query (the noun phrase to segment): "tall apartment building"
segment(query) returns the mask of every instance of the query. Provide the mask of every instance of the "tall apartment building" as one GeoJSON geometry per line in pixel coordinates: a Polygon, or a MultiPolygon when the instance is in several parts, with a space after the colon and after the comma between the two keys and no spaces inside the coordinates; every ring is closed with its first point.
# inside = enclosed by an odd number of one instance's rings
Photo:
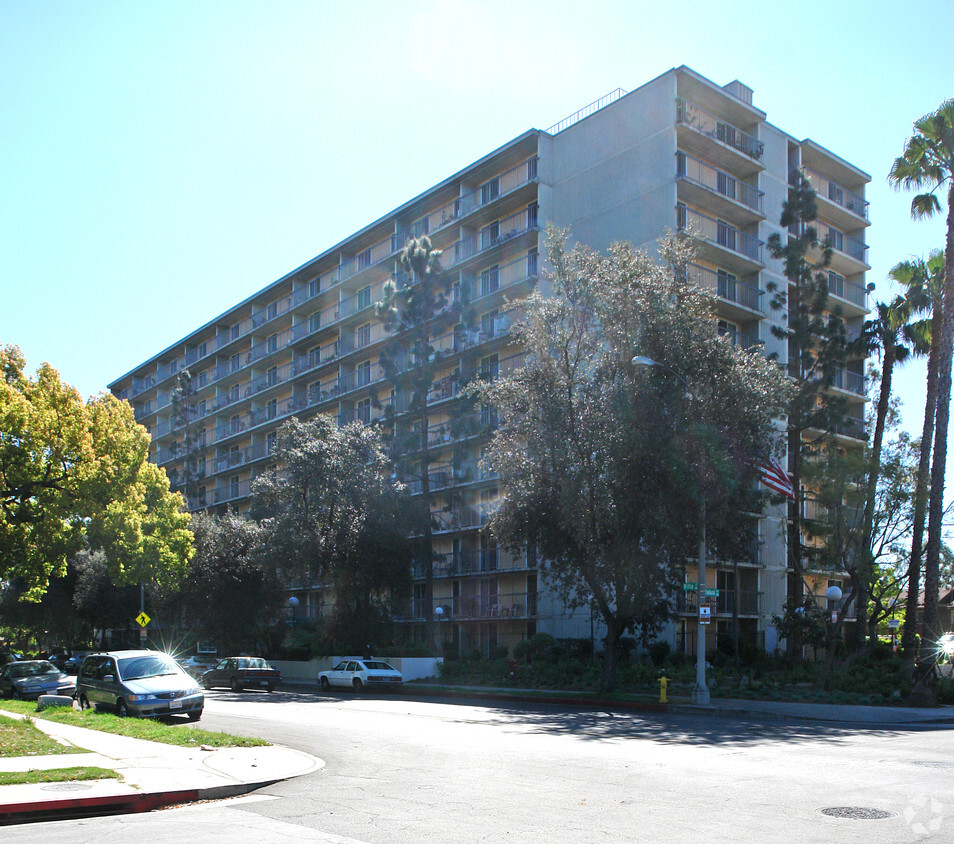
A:
{"type": "MultiPolygon", "coordinates": [[[[769,311],[764,293],[770,279],[784,286],[781,264],[766,254],[765,242],[774,231],[787,236],[778,223],[792,173],[803,172],[818,192],[820,234],[834,247],[829,273],[831,301],[854,330],[861,326],[866,310],[866,173],[811,140],[801,140],[773,126],[752,102],[752,91],[737,81],[722,87],[685,67],[673,69],[629,93],[617,90],[546,131],[529,130],[362,229],[142,363],[109,386],[116,395],[132,402],[136,417],[152,433],[152,458],[182,484],[182,431],[173,417],[171,394],[179,371],[189,368],[196,390],[197,440],[204,456],[189,505],[193,509],[245,509],[251,481],[267,467],[278,427],[289,418],[328,414],[342,422],[373,421],[389,401],[400,417],[408,397],[391,394],[378,359],[386,334],[373,312],[386,280],[401,275],[399,252],[410,237],[427,234],[442,253],[442,263],[458,289],[467,286],[480,317],[475,328],[459,327],[435,343],[449,354],[430,395],[431,488],[437,525],[434,606],[424,606],[423,571],[418,570],[401,624],[408,640],[421,639],[425,617],[440,607],[441,636],[466,651],[511,644],[540,630],[562,636],[600,636],[589,613],[569,613],[547,590],[532,556],[507,554],[482,528],[503,490],[480,466],[480,454],[494,423],[491,413],[478,411],[463,425],[453,414],[461,383],[478,372],[492,378],[522,365],[522,355],[509,338],[513,304],[540,284],[542,233],[548,221],[571,230],[572,238],[600,250],[621,239],[652,249],[665,230],[693,230],[704,242],[692,275],[717,294],[719,329],[754,354],[775,352],[784,363],[789,352],[769,328],[784,324],[786,314],[769,311]]],[[[708,586],[720,590],[713,607],[716,628],[726,628],[735,614],[743,636],[775,647],[771,615],[779,612],[786,594],[785,509],[769,507],[753,524],[752,552],[742,561],[711,560],[708,586]]],[[[857,441],[865,435],[863,360],[847,366],[836,388],[851,402],[853,420],[843,436],[857,441]]],[[[694,650],[695,595],[680,595],[680,618],[664,633],[678,649],[694,650]]],[[[316,617],[321,611],[321,584],[299,584],[300,612],[316,617]]],[[[828,582],[820,576],[817,591],[822,594],[828,582]]],[[[689,562],[686,581],[697,577],[689,562]]]]}

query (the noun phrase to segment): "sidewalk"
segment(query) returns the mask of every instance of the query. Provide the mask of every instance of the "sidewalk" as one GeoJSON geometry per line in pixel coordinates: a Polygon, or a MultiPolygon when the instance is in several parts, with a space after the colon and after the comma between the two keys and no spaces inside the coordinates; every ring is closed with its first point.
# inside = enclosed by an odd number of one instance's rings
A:
{"type": "MultiPolygon", "coordinates": [[[[95,766],[117,771],[124,779],[0,786],[0,825],[24,821],[144,811],[175,803],[240,795],[272,783],[311,772],[323,766],[322,761],[301,752],[278,746],[243,748],[186,748],[120,736],[35,718],[35,726],[54,738],[90,752],[41,757],[0,757],[0,771],[17,771],[83,766],[95,766]]],[[[12,718],[23,717],[0,709],[0,714],[12,718]]]]}

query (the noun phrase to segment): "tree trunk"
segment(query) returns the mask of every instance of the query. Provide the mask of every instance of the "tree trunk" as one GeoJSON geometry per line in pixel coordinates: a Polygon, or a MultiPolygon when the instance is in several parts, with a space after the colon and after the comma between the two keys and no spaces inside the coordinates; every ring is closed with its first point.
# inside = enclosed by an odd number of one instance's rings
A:
{"type": "Polygon", "coordinates": [[[943,501],[951,395],[952,339],[954,335],[954,203],[954,183],[948,193],[947,240],[946,244],[943,315],[939,351],[936,416],[928,514],[928,534],[925,558],[925,603],[921,650],[917,674],[926,679],[929,661],[933,662],[933,645],[940,634],[938,614],[939,564],[943,525],[943,501]]]}
{"type": "Polygon", "coordinates": [[[607,694],[613,691],[615,684],[617,646],[622,630],[615,620],[608,620],[604,619],[607,624],[607,633],[603,643],[605,647],[603,669],[600,687],[600,694],[607,694]]]}
{"type": "Polygon", "coordinates": [[[853,638],[856,650],[864,646],[869,594],[873,565],[872,538],[876,491],[880,476],[882,445],[891,392],[893,369],[895,363],[897,347],[888,326],[883,326],[885,340],[881,381],[875,428],[869,459],[863,521],[863,529],[859,565],[859,595],[856,607],[856,620],[853,638]]]}
{"type": "Polygon", "coordinates": [[[915,647],[925,520],[928,497],[928,481],[930,472],[937,398],[937,375],[939,352],[939,343],[942,321],[943,291],[938,291],[933,304],[932,317],[932,343],[928,359],[926,395],[915,495],[913,535],[908,569],[905,617],[901,638],[902,658],[902,672],[910,678],[913,674],[917,657],[915,647]]]}

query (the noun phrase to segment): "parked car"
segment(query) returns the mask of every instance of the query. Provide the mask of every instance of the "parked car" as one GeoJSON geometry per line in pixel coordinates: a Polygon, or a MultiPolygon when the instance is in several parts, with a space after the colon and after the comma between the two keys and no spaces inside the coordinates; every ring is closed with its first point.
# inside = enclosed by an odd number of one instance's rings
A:
{"type": "Polygon", "coordinates": [[[62,672],[52,663],[46,660],[28,660],[7,663],[0,668],[0,696],[21,699],[35,699],[45,694],[73,695],[75,690],[75,677],[68,676],[62,672]]]}
{"type": "Polygon", "coordinates": [[[211,669],[202,674],[200,681],[205,689],[228,686],[232,691],[240,691],[244,688],[263,688],[270,693],[281,681],[281,673],[260,657],[229,657],[221,660],[211,669]]]}
{"type": "Polygon", "coordinates": [[[87,651],[75,651],[60,664],[61,669],[70,674],[77,674],[85,658],[91,652],[87,651]]]}
{"type": "Polygon", "coordinates": [[[202,675],[216,664],[217,659],[214,657],[209,657],[197,655],[180,660],[179,661],[180,666],[188,673],[197,679],[200,679],[202,675]]]}
{"type": "Polygon", "coordinates": [[[185,713],[193,722],[201,717],[204,705],[204,695],[194,679],[187,674],[170,655],[156,651],[142,650],[129,650],[91,654],[84,660],[76,680],[76,698],[82,708],[105,708],[113,710],[120,716],[157,717],[185,713]]]}
{"type": "Polygon", "coordinates": [[[403,683],[403,675],[388,663],[380,660],[356,659],[341,660],[333,669],[319,673],[319,686],[326,691],[332,687],[352,688],[355,692],[366,688],[385,688],[399,686],[403,683]]]}
{"type": "Polygon", "coordinates": [[[16,661],[23,661],[23,655],[19,653],[10,651],[0,651],[0,665],[16,661]]]}

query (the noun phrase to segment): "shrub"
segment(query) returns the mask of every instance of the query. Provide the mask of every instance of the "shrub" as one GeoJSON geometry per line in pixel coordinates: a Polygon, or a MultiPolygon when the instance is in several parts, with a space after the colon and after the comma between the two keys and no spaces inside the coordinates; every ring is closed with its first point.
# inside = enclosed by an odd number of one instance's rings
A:
{"type": "Polygon", "coordinates": [[[509,654],[509,649],[505,646],[500,645],[495,647],[491,650],[490,659],[495,661],[508,659],[507,658],[509,654]]]}
{"type": "Polygon", "coordinates": [[[654,642],[649,646],[648,650],[650,658],[654,666],[661,666],[666,660],[670,653],[671,648],[668,642],[662,640],[654,642]]]}

